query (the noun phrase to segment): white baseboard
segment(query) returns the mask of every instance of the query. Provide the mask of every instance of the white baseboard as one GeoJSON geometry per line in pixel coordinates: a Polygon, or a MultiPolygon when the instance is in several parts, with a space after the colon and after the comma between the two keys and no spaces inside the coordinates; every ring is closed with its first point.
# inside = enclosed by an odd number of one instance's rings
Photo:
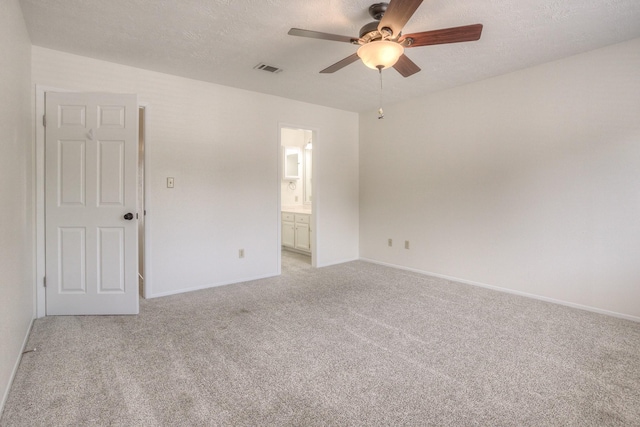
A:
{"type": "Polygon", "coordinates": [[[350,262],[357,261],[361,259],[359,258],[349,258],[351,259],[346,259],[328,263],[325,263],[321,265],[318,265],[318,268],[326,267],[343,264],[350,262]]]}
{"type": "Polygon", "coordinates": [[[235,280],[227,282],[221,282],[194,287],[187,288],[165,292],[158,293],[154,293],[146,297],[146,299],[150,299],[174,295],[217,287],[246,282],[278,276],[276,274],[265,275],[245,278],[239,280],[235,280]]]}
{"type": "Polygon", "coordinates": [[[552,303],[601,314],[632,321],[640,323],[640,317],[630,315],[611,311],[589,306],[529,293],[468,280],[412,268],[366,258],[360,258],[361,261],[377,264],[434,277],[440,278],[456,282],[512,294],[552,303]]]}
{"type": "Polygon", "coordinates": [[[11,388],[14,379],[20,364],[22,356],[25,350],[35,319],[36,318],[32,318],[23,341],[21,348],[13,368],[4,394],[0,402],[0,419],[2,416],[3,410],[11,388]]]}

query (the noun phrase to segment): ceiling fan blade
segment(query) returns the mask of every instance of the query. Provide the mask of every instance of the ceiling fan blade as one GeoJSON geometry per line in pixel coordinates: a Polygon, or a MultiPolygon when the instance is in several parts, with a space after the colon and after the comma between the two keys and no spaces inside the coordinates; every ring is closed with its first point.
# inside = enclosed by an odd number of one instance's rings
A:
{"type": "Polygon", "coordinates": [[[411,60],[404,54],[400,56],[400,57],[396,63],[393,67],[397,71],[405,78],[410,76],[422,70],[411,60]]]}
{"type": "Polygon", "coordinates": [[[390,0],[389,4],[378,26],[378,30],[382,32],[382,28],[389,28],[392,32],[392,38],[396,38],[401,34],[402,29],[420,5],[423,0],[390,0]]]}
{"type": "Polygon", "coordinates": [[[423,46],[472,41],[480,39],[483,26],[482,24],[474,24],[472,25],[436,30],[404,35],[403,35],[399,41],[401,43],[410,38],[413,41],[405,46],[409,48],[423,46]]]}
{"type": "Polygon", "coordinates": [[[351,43],[356,43],[359,39],[352,37],[332,34],[314,31],[295,28],[291,28],[288,33],[290,35],[326,40],[351,43]]]}
{"type": "Polygon", "coordinates": [[[332,65],[321,71],[319,72],[322,73],[333,73],[358,60],[359,58],[356,52],[353,54],[332,65]]]}

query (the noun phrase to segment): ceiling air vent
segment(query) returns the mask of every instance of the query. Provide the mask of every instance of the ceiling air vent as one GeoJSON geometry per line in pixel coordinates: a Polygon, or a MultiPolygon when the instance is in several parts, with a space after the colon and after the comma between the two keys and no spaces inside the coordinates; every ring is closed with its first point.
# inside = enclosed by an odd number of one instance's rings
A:
{"type": "Polygon", "coordinates": [[[254,69],[266,71],[272,73],[278,73],[283,71],[282,69],[272,66],[262,63],[260,63],[254,67],[254,69]]]}

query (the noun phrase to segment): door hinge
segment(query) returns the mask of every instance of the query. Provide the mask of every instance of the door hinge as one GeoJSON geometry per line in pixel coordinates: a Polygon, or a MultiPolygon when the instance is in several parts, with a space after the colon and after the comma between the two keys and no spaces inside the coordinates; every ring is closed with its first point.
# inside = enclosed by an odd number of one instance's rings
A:
{"type": "Polygon", "coordinates": [[[136,213],[136,219],[138,219],[138,213],[136,213]]]}
{"type": "Polygon", "coordinates": [[[46,275],[43,279],[43,284],[46,289],[46,275]]]}
{"type": "Polygon", "coordinates": [[[43,115],[42,121],[43,125],[43,127],[46,127],[46,115],[43,115]]]}

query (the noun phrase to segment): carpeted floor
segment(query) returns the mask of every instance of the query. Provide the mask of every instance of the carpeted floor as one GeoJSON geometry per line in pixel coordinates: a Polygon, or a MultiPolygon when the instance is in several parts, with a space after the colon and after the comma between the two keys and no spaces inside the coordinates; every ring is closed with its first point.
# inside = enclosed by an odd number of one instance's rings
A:
{"type": "Polygon", "coordinates": [[[24,355],[0,422],[0,426],[324,426],[328,425],[503,426],[640,426],[640,324],[570,308],[363,262],[355,262],[319,269],[311,269],[308,257],[283,253],[283,276],[145,301],[138,316],[50,317],[36,321],[27,347],[38,350],[24,355]]]}

